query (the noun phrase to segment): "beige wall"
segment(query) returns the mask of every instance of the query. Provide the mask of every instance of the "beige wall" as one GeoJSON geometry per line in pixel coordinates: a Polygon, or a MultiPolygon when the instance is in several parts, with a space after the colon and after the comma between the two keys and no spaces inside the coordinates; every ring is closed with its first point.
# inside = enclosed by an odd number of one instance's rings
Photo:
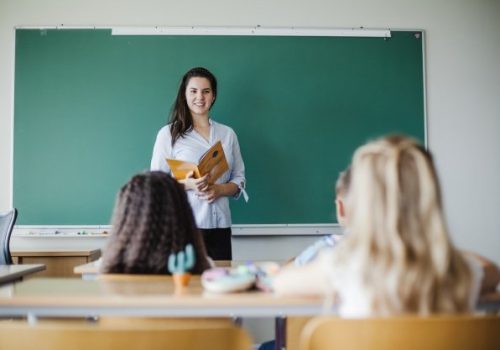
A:
{"type": "Polygon", "coordinates": [[[140,1],[72,0],[0,0],[0,211],[10,207],[12,195],[12,137],[14,42],[13,27],[20,25],[41,26],[45,25],[148,26],[252,26],[357,27],[407,29],[422,29],[426,31],[426,47],[429,144],[436,157],[442,181],[446,209],[454,239],[459,245],[479,252],[500,262],[500,26],[500,0],[423,0],[417,1],[395,0],[305,0],[301,1],[283,0],[256,0],[250,1],[228,0],[194,1],[144,0],[140,1]]]}

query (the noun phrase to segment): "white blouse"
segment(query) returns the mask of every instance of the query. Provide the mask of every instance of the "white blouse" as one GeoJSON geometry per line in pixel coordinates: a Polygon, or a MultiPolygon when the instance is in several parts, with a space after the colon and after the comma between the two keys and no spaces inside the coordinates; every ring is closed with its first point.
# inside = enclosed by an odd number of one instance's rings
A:
{"type": "MultiPolygon", "coordinates": [[[[229,170],[215,182],[219,184],[230,182],[235,183],[240,189],[244,189],[245,185],[245,170],[236,133],[229,127],[209,119],[210,129],[210,135],[208,141],[193,129],[180,137],[172,148],[171,141],[172,139],[169,125],[164,126],[158,133],[154,147],[151,162],[151,170],[157,170],[171,173],[170,169],[166,161],[167,158],[187,161],[197,164],[204,153],[218,141],[220,140],[226,156],[229,167],[229,170]]],[[[194,191],[187,191],[187,195],[193,211],[197,226],[202,229],[221,228],[229,228],[232,224],[228,197],[221,197],[209,204],[205,199],[199,198],[194,191]]],[[[238,194],[235,198],[239,198],[238,194]]]]}

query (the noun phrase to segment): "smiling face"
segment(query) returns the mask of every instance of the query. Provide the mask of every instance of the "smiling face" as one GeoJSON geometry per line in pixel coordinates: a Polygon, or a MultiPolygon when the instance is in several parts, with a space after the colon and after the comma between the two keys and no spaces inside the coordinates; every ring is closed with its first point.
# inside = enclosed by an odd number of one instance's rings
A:
{"type": "Polygon", "coordinates": [[[185,93],[186,101],[188,107],[190,111],[193,118],[201,116],[208,117],[209,110],[213,103],[215,99],[215,95],[209,80],[207,78],[199,77],[192,77],[187,84],[185,93]]]}

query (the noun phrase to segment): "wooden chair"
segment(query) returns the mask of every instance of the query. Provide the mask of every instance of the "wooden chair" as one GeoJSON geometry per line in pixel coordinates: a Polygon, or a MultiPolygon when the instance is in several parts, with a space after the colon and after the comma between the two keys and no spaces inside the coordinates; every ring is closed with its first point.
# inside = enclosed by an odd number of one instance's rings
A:
{"type": "Polygon", "coordinates": [[[450,316],[386,318],[368,319],[346,319],[323,317],[313,319],[306,325],[300,339],[300,350],[326,350],[330,349],[341,350],[351,349],[362,350],[411,350],[415,349],[436,350],[489,350],[500,349],[500,316],[470,316],[450,316]]]}
{"type": "Polygon", "coordinates": [[[25,350],[30,349],[49,350],[136,350],[160,350],[176,349],[203,350],[251,350],[251,339],[243,329],[233,326],[205,326],[199,325],[195,327],[171,325],[153,326],[107,327],[87,325],[68,325],[61,323],[42,324],[33,326],[14,322],[12,323],[0,323],[0,349],[5,350],[25,350]]]}
{"type": "Polygon", "coordinates": [[[16,221],[17,215],[17,209],[14,208],[4,213],[0,213],[0,242],[1,246],[0,251],[0,264],[11,264],[13,263],[9,247],[10,242],[10,238],[16,221]]]}

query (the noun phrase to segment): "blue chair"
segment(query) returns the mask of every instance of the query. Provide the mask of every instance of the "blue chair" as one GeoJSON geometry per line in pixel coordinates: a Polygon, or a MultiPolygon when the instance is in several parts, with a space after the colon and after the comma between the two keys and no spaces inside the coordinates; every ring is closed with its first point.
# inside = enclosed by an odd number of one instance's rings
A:
{"type": "Polygon", "coordinates": [[[4,213],[0,213],[0,242],[1,246],[0,257],[0,265],[13,264],[9,246],[11,236],[17,217],[17,209],[14,208],[4,213]]]}

